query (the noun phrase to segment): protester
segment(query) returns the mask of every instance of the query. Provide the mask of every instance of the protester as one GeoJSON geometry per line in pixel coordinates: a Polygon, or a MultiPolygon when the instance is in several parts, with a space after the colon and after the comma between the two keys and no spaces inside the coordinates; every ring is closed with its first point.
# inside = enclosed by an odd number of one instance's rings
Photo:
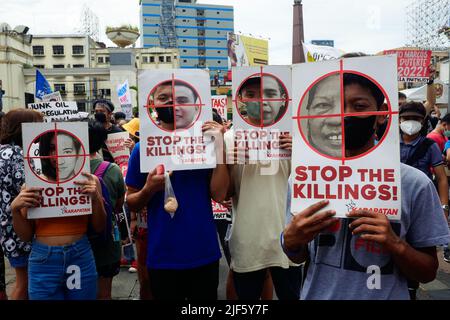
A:
{"type": "Polygon", "coordinates": [[[8,299],[6,291],[6,287],[5,270],[5,263],[3,251],[0,246],[0,300],[8,300],[8,299]]]}
{"type": "MultiPolygon", "coordinates": [[[[390,222],[385,215],[363,210],[351,211],[346,219],[337,219],[333,217],[336,213],[331,207],[324,210],[330,203],[326,200],[317,203],[297,214],[291,215],[289,200],[286,212],[287,225],[281,236],[281,246],[290,259],[298,263],[308,261],[307,275],[301,293],[301,299],[327,300],[336,299],[365,299],[369,300],[384,299],[409,299],[407,279],[425,283],[431,281],[435,278],[438,265],[435,246],[448,243],[450,237],[438,196],[432,182],[417,169],[401,164],[402,213],[400,222],[390,222]],[[368,271],[372,265],[379,268],[382,285],[373,290],[368,284],[372,273],[368,271]],[[362,250],[354,251],[351,243],[359,243],[362,250]],[[374,249],[367,250],[369,242],[374,249]],[[332,261],[341,261],[342,263],[332,263],[332,261]]],[[[365,135],[367,140],[360,152],[368,151],[375,146],[375,135],[365,135]]],[[[374,130],[384,121],[378,115],[374,130]]],[[[288,200],[292,191],[288,189],[288,200]]],[[[346,98],[345,109],[349,105],[346,98]]]]}
{"type": "MultiPolygon", "coordinates": [[[[41,201],[40,188],[29,186],[24,186],[11,205],[13,217],[13,226],[19,236],[26,241],[33,241],[28,268],[28,290],[29,298],[33,300],[91,300],[97,298],[97,275],[94,258],[87,235],[88,225],[90,224],[95,232],[100,233],[105,227],[106,212],[103,202],[101,184],[96,176],[86,172],[80,173],[84,178],[73,182],[81,188],[81,193],[91,196],[93,213],[89,215],[29,220],[27,214],[28,208],[38,207],[41,201]],[[78,269],[79,285],[70,285],[69,276],[78,269]],[[73,266],[77,267],[72,270],[73,266]]],[[[55,183],[56,161],[50,161],[52,168],[43,169],[44,178],[55,183]]],[[[43,135],[39,146],[48,144],[52,145],[52,155],[56,151],[55,136],[43,135]],[[51,139],[49,144],[45,139],[51,139]]]]}
{"type": "Polygon", "coordinates": [[[436,142],[441,152],[443,152],[446,144],[450,135],[450,114],[448,114],[442,118],[437,124],[434,130],[427,135],[427,138],[431,139],[436,142]]]}
{"type": "MultiPolygon", "coordinates": [[[[219,202],[225,201],[229,183],[229,177],[226,165],[219,161],[215,169],[176,171],[171,174],[170,179],[178,204],[178,208],[175,212],[173,218],[164,209],[164,193],[165,179],[163,174],[164,168],[158,167],[148,174],[141,173],[140,169],[139,142],[131,154],[126,180],[127,188],[127,202],[132,211],[137,212],[146,207],[147,211],[148,235],[147,265],[150,281],[152,294],[156,300],[217,300],[217,294],[219,271],[219,262],[221,255],[212,211],[211,198],[219,202]]],[[[222,149],[217,149],[223,140],[223,128],[219,123],[208,121],[201,126],[204,133],[215,137],[216,149],[219,159],[223,159],[222,149]]]]}
{"type": "MultiPolygon", "coordinates": [[[[108,134],[117,133],[123,131],[116,125],[111,123],[112,119],[112,114],[114,111],[114,105],[108,100],[97,100],[93,102],[93,107],[95,114],[95,119],[104,125],[104,127],[107,131],[108,134]]],[[[109,162],[114,163],[114,159],[108,149],[105,143],[101,150],[102,156],[104,160],[109,162]]]]}
{"type": "Polygon", "coordinates": [[[97,153],[107,138],[107,133],[102,124],[96,121],[90,120],[88,125],[89,131],[90,166],[92,174],[98,175],[102,175],[102,179],[108,191],[113,211],[111,224],[112,228],[109,232],[113,235],[106,240],[100,239],[90,239],[91,244],[95,259],[98,276],[98,288],[97,299],[110,300],[111,298],[112,283],[113,277],[120,273],[121,244],[119,236],[116,240],[113,229],[118,228],[118,220],[115,214],[122,210],[125,196],[125,185],[122,173],[118,165],[104,161],[98,153],[97,153]]]}
{"type": "Polygon", "coordinates": [[[0,187],[1,196],[0,209],[0,241],[4,254],[8,259],[12,268],[14,268],[16,281],[11,296],[11,300],[20,300],[28,298],[27,288],[28,284],[27,270],[28,262],[28,258],[31,248],[31,244],[23,239],[17,234],[13,225],[11,209],[11,204],[18,195],[25,181],[22,134],[22,123],[31,122],[43,122],[42,114],[36,111],[24,109],[16,109],[8,112],[2,119],[0,139],[1,146],[0,147],[0,187]]]}
{"type": "Polygon", "coordinates": [[[114,124],[120,127],[121,126],[127,123],[126,116],[127,115],[123,112],[119,111],[120,112],[115,112],[113,118],[114,116],[114,124]]]}

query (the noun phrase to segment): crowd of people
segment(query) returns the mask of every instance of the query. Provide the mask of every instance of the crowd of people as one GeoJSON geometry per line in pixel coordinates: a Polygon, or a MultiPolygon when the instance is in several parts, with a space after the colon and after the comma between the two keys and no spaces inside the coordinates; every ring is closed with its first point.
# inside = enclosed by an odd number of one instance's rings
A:
{"type": "MultiPolygon", "coordinates": [[[[130,271],[137,271],[141,300],[218,300],[219,262],[224,252],[229,269],[226,285],[226,298],[230,300],[272,300],[274,290],[278,300],[319,299],[415,299],[418,284],[433,281],[438,268],[437,247],[444,246],[444,260],[450,262],[448,215],[449,191],[447,165],[450,160],[450,113],[441,118],[432,84],[435,70],[431,69],[427,101],[409,101],[399,93],[399,124],[400,135],[402,208],[401,220],[392,222],[384,215],[362,210],[351,211],[346,219],[335,219],[336,212],[324,200],[294,215],[290,210],[291,160],[276,160],[278,170],[272,175],[260,174],[267,162],[238,163],[243,151],[234,146],[232,125],[213,110],[212,120],[203,123],[202,132],[216,136],[214,142],[227,148],[216,148],[218,163],[214,169],[172,171],[168,176],[177,196],[177,207],[174,219],[166,212],[165,203],[166,170],[161,164],[148,173],[140,172],[139,118],[137,114],[129,121],[107,100],[94,101],[93,116],[88,119],[90,172],[84,172],[75,182],[92,200],[92,215],[30,220],[27,216],[28,208],[38,207],[42,198],[37,187],[25,185],[22,123],[43,122],[42,114],[21,107],[2,115],[0,138],[0,240],[2,252],[15,272],[16,281],[9,297],[6,293],[4,258],[0,258],[0,299],[65,300],[112,299],[112,283],[123,265],[131,265],[130,271]],[[105,142],[109,133],[129,132],[126,144],[131,152],[125,177],[105,142]],[[232,220],[214,220],[211,199],[229,208],[232,220]],[[382,286],[368,286],[368,269],[363,266],[379,266],[382,286]],[[350,244],[359,241],[372,248],[355,255],[350,244]],[[78,268],[79,279],[73,279],[71,267],[78,268]],[[128,221],[130,233],[123,225],[123,220],[128,221]]],[[[383,138],[389,120],[387,115],[370,116],[366,113],[386,110],[385,98],[380,89],[361,75],[347,74],[343,76],[345,96],[345,111],[354,116],[344,118],[311,118],[305,125],[308,141],[320,152],[332,157],[353,157],[367,152],[383,138]],[[345,131],[345,152],[329,136],[342,136],[342,127],[345,131]]],[[[305,113],[314,116],[339,109],[340,92],[333,98],[334,83],[340,78],[331,76],[316,84],[306,102],[305,113]],[[328,96],[326,104],[321,97],[325,92],[328,96]]],[[[259,125],[263,123],[275,123],[286,111],[282,103],[256,103],[243,101],[242,116],[259,125]]],[[[184,128],[174,108],[156,107],[156,120],[165,129],[184,128]]],[[[239,93],[250,100],[262,98],[261,80],[256,79],[239,93]]],[[[40,152],[46,155],[55,151],[55,136],[41,137],[40,152]]],[[[163,85],[153,97],[161,105],[173,105],[163,85]]],[[[49,160],[42,169],[48,179],[54,179],[55,163],[49,160]]],[[[292,150],[292,135],[280,136],[280,149],[292,150]]],[[[270,95],[284,98],[284,89],[274,82],[270,95]]],[[[66,148],[76,150],[80,147],[69,139],[66,148]]],[[[195,94],[186,90],[186,96],[192,95],[191,104],[196,101],[195,94]]],[[[362,54],[344,56],[348,59],[362,54]]],[[[190,123],[196,115],[190,115],[190,123]]],[[[191,106],[190,111],[199,111],[191,106]]]]}

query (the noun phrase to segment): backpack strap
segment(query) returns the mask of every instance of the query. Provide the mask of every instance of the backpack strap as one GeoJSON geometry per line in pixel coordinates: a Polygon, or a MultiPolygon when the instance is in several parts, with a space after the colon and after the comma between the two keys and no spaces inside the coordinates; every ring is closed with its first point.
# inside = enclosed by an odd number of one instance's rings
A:
{"type": "Polygon", "coordinates": [[[104,175],[108,168],[109,168],[110,162],[104,161],[102,161],[102,162],[97,168],[94,173],[98,178],[103,178],[104,175]]]}
{"type": "Polygon", "coordinates": [[[427,138],[425,138],[417,148],[413,154],[409,157],[405,163],[406,164],[412,166],[420,159],[424,157],[428,150],[435,142],[434,140],[427,138]]]}

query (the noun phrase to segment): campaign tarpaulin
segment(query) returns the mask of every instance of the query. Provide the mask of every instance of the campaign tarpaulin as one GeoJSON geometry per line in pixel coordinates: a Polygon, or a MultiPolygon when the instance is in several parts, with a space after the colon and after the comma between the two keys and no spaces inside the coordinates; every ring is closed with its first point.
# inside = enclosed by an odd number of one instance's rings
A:
{"type": "Polygon", "coordinates": [[[307,62],[315,62],[320,61],[333,60],[337,59],[345,53],[341,50],[333,47],[315,45],[302,43],[305,57],[307,62]]]}
{"type": "Polygon", "coordinates": [[[212,96],[212,108],[217,110],[218,114],[225,120],[227,119],[227,115],[228,97],[225,95],[220,95],[216,96],[212,96]]]}
{"type": "Polygon", "coordinates": [[[43,114],[45,122],[49,122],[57,120],[62,121],[72,119],[78,119],[78,110],[77,103],[72,101],[53,101],[51,102],[46,102],[32,103],[27,105],[27,109],[32,109],[40,112],[43,114]]]}
{"type": "Polygon", "coordinates": [[[386,50],[383,55],[392,55],[396,54],[398,63],[398,81],[413,82],[427,81],[430,74],[428,66],[429,66],[431,61],[432,51],[428,50],[386,50]]]}
{"type": "Polygon", "coordinates": [[[141,172],[150,172],[160,164],[164,164],[166,170],[180,170],[216,168],[216,161],[214,143],[211,136],[202,132],[202,125],[207,121],[212,121],[212,112],[209,74],[203,70],[177,70],[142,70],[138,75],[139,90],[140,142],[141,172]]]}
{"type": "Polygon", "coordinates": [[[28,209],[28,218],[32,219],[86,215],[92,213],[92,201],[89,195],[81,193],[82,189],[73,181],[83,181],[87,178],[80,173],[85,172],[90,172],[88,126],[86,122],[62,123],[26,123],[22,124],[25,170],[25,179],[27,187],[38,187],[43,189],[41,193],[42,199],[39,207],[28,209]],[[33,165],[36,161],[40,163],[38,171],[33,165]],[[39,145],[37,153],[36,150],[35,144],[39,145]]]}
{"type": "Polygon", "coordinates": [[[298,65],[293,66],[293,103],[295,107],[293,123],[292,188],[292,201],[291,212],[297,213],[322,200],[330,200],[329,208],[337,211],[336,217],[345,217],[347,213],[355,209],[364,209],[385,215],[391,220],[399,220],[401,215],[401,204],[398,99],[395,56],[359,57],[357,58],[298,65]],[[377,136],[376,128],[383,123],[387,119],[387,128],[383,136],[377,136]],[[383,103],[386,99],[387,105],[383,103]]]}
{"type": "Polygon", "coordinates": [[[281,135],[290,134],[292,126],[291,119],[292,106],[291,95],[291,66],[268,66],[264,67],[241,67],[233,68],[233,112],[234,146],[242,150],[248,148],[249,161],[262,160],[274,160],[291,159],[291,152],[281,148],[279,141],[281,135]]]}
{"type": "Polygon", "coordinates": [[[125,142],[129,137],[128,132],[120,132],[118,133],[108,134],[107,140],[105,142],[108,149],[114,159],[114,161],[120,168],[124,177],[126,176],[130,154],[129,147],[125,146],[125,142]]]}

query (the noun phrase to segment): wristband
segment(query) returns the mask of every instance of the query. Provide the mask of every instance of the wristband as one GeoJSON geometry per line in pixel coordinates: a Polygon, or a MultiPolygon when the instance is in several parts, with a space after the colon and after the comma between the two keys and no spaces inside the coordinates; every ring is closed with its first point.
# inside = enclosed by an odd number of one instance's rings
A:
{"type": "Polygon", "coordinates": [[[280,239],[280,243],[283,250],[285,254],[289,257],[293,257],[297,256],[302,252],[302,248],[296,251],[290,251],[285,248],[284,243],[284,230],[281,234],[280,239]]]}

